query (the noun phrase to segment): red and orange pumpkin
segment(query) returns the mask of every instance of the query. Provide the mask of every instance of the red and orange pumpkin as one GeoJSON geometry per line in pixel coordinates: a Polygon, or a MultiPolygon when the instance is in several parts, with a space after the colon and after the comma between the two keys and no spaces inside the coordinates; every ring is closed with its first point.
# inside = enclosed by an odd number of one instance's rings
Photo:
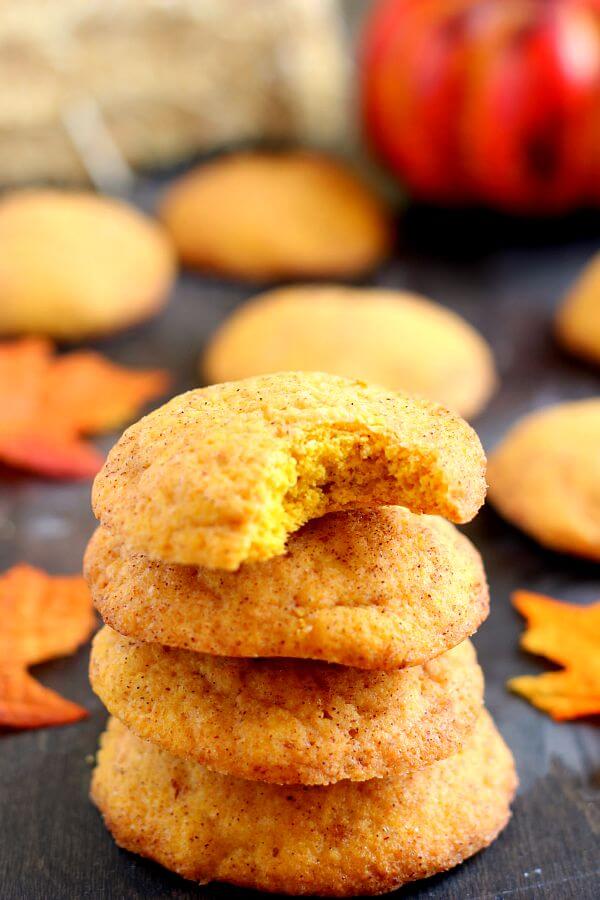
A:
{"type": "Polygon", "coordinates": [[[600,202],[600,0],[383,0],[375,5],[364,30],[361,65],[363,110],[366,130],[373,147],[416,196],[437,202],[480,202],[517,211],[544,212],[600,202]]]}

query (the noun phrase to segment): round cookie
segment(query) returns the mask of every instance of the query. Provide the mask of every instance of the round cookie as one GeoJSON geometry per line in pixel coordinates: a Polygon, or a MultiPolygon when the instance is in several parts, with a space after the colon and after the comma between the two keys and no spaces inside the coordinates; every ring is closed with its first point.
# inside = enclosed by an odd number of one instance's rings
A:
{"type": "Polygon", "coordinates": [[[111,332],[129,326],[154,314],[165,302],[175,274],[173,253],[169,240],[159,225],[124,203],[94,194],[44,189],[30,189],[6,194],[0,202],[0,335],[41,334],[64,340],[74,340],[111,332]]]}
{"type": "Polygon", "coordinates": [[[131,641],[105,626],[94,639],[90,665],[91,685],[108,710],[140,738],[148,740],[175,755],[190,758],[213,770],[243,778],[281,784],[326,784],[346,779],[358,781],[419,769],[458,750],[471,731],[483,704],[483,678],[471,643],[467,641],[426,664],[388,672],[368,671],[317,662],[298,660],[253,660],[214,656],[131,641]]]}
{"type": "Polygon", "coordinates": [[[260,563],[243,564],[236,573],[159,563],[139,554],[130,554],[116,536],[103,527],[96,531],[85,554],[84,570],[95,603],[103,619],[118,631],[135,639],[225,656],[313,658],[365,669],[389,669],[423,662],[451,648],[475,632],[488,613],[489,597],[482,561],[476,549],[456,528],[438,517],[418,516],[401,507],[380,507],[372,510],[337,513],[313,520],[289,538],[285,554],[260,563]]]}
{"type": "Polygon", "coordinates": [[[556,332],[559,340],[570,352],[596,363],[600,363],[600,254],[596,254],[585,268],[569,292],[558,311],[556,319],[556,332]]]}
{"type": "Polygon", "coordinates": [[[369,289],[327,285],[308,285],[283,288],[260,295],[238,309],[221,327],[208,347],[202,365],[203,372],[209,382],[225,382],[259,374],[287,370],[320,371],[361,379],[388,389],[404,391],[434,400],[468,418],[475,416],[486,404],[496,384],[495,366],[489,346],[475,329],[454,312],[415,294],[376,288],[369,289]]]}
{"type": "Polygon", "coordinates": [[[278,373],[191,391],[176,398],[130,427],[112,449],[93,486],[93,509],[103,525],[118,534],[132,550],[168,562],[234,570],[244,561],[264,560],[284,552],[287,537],[308,520],[333,511],[389,504],[405,505],[414,512],[440,514],[453,521],[468,521],[481,505],[485,492],[485,458],[477,434],[461,419],[435,404],[322,373],[278,373]]]}
{"type": "Polygon", "coordinates": [[[301,895],[352,896],[387,892],[414,880],[448,870],[491,843],[508,822],[516,781],[513,759],[487,713],[482,714],[470,739],[459,753],[416,772],[363,782],[344,781],[328,786],[277,786],[216,774],[191,761],[179,759],[134,736],[117,720],[112,720],[103,738],[92,785],[92,797],[119,846],[150,858],[196,882],[222,881],[260,890],[301,895]]]}
{"type": "Polygon", "coordinates": [[[600,399],[593,398],[548,407],[524,417],[511,429],[491,456],[489,465],[490,499],[504,517],[548,548],[600,560],[600,399]]]}
{"type": "Polygon", "coordinates": [[[283,153],[256,152],[232,154],[202,165],[181,178],[167,191],[159,213],[175,244],[181,258],[188,265],[244,280],[256,280],[321,276],[352,276],[373,268],[387,254],[390,244],[390,225],[387,214],[374,194],[342,162],[304,150],[283,153]]]}

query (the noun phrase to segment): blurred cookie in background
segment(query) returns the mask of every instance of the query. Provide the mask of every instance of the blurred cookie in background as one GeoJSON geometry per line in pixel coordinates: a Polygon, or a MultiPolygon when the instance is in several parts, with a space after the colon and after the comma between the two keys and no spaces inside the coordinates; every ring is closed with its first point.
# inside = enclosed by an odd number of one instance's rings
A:
{"type": "Polygon", "coordinates": [[[330,285],[288,286],[259,295],[236,311],[221,327],[209,345],[201,362],[202,374],[210,383],[235,380],[252,375],[287,370],[320,371],[362,379],[389,389],[418,394],[441,403],[468,418],[474,417],[488,402],[497,382],[494,360],[489,347],[481,335],[459,315],[423,297],[406,292],[375,288],[364,289],[330,285]]]}
{"type": "Polygon", "coordinates": [[[490,499],[504,517],[545,546],[560,551],[600,560],[600,397],[560,404],[534,412],[517,422],[489,458],[488,473],[490,499]]]}
{"type": "Polygon", "coordinates": [[[90,193],[39,189],[7,193],[0,202],[0,335],[38,334],[69,341],[114,332],[150,317],[165,304],[175,276],[175,261],[170,241],[159,225],[125,203],[90,193]]]}
{"type": "Polygon", "coordinates": [[[558,311],[556,318],[556,334],[561,344],[572,353],[596,363],[600,363],[600,252],[589,262],[571,288],[558,311]]]}
{"type": "Polygon", "coordinates": [[[343,162],[322,154],[299,150],[284,152],[242,152],[229,155],[200,166],[181,178],[167,191],[160,209],[160,217],[171,235],[183,263],[196,268],[247,281],[319,277],[351,277],[373,269],[386,255],[391,243],[391,227],[387,212],[378,198],[343,162]]]}

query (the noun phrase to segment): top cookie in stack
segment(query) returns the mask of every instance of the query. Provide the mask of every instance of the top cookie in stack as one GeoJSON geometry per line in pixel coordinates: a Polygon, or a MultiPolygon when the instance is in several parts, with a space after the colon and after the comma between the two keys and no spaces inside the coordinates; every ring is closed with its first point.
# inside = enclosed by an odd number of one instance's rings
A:
{"type": "Polygon", "coordinates": [[[316,373],[288,373],[256,377],[184,393],[131,427],[113,449],[93,488],[93,508],[101,523],[120,537],[129,549],[164,562],[236,571],[242,563],[265,560],[283,553],[288,537],[311,519],[336,511],[398,505],[417,513],[438,514],[454,522],[469,522],[482,504],[485,494],[485,456],[475,432],[461,419],[435,404],[382,390],[343,378],[316,373]]]}
{"type": "Polygon", "coordinates": [[[94,688],[116,718],[104,738],[92,792],[118,842],[199,881],[218,879],[269,890],[346,894],[384,890],[449,867],[488,844],[505,824],[514,787],[513,759],[482,709],[483,680],[468,638],[487,615],[489,595],[477,550],[446,520],[468,521],[485,496],[484,456],[477,437],[465,422],[439,406],[329,375],[285,373],[214,386],[178,397],[128,430],[111,453],[94,487],[94,508],[102,523],[86,553],[86,577],[107,626],[95,640],[90,673],[94,688]]]}

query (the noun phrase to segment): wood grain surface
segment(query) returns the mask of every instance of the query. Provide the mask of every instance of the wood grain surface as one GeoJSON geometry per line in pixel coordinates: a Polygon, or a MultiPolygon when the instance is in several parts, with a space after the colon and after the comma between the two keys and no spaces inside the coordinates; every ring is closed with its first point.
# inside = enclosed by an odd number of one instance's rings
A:
{"type": "MultiPolygon", "coordinates": [[[[492,847],[452,872],[398,892],[405,898],[597,898],[600,894],[600,732],[596,723],[557,724],[505,690],[505,679],[516,674],[544,671],[545,665],[517,649],[522,622],[509,604],[509,593],[519,586],[576,602],[589,602],[600,597],[600,567],[543,550],[485,508],[467,531],[483,553],[492,589],[492,614],[475,639],[487,680],[487,703],[516,757],[521,783],[511,825],[492,847]]],[[[565,287],[600,241],[600,221],[596,216],[552,223],[515,222],[475,213],[446,213],[416,208],[401,223],[396,257],[371,279],[373,283],[422,291],[457,310],[482,330],[494,347],[502,379],[502,387],[476,426],[490,449],[516,417],[539,405],[600,393],[600,373],[568,358],[554,344],[550,329],[552,311],[565,287]]],[[[75,656],[36,668],[35,673],[43,682],[90,709],[90,719],[69,727],[0,735],[0,899],[7,900],[52,900],[231,897],[258,896],[226,886],[198,887],[117,848],[88,800],[91,761],[107,715],[87,685],[87,647],[75,656]]],[[[60,574],[80,571],[83,548],[93,529],[88,483],[53,483],[4,471],[0,472],[0,569],[22,560],[60,574]]],[[[253,290],[186,274],[181,278],[168,311],[154,323],[96,345],[111,358],[130,365],[167,367],[175,374],[177,392],[198,384],[196,360],[213,328],[253,290]]],[[[161,184],[155,181],[140,185],[136,200],[149,209],[161,184]]]]}

